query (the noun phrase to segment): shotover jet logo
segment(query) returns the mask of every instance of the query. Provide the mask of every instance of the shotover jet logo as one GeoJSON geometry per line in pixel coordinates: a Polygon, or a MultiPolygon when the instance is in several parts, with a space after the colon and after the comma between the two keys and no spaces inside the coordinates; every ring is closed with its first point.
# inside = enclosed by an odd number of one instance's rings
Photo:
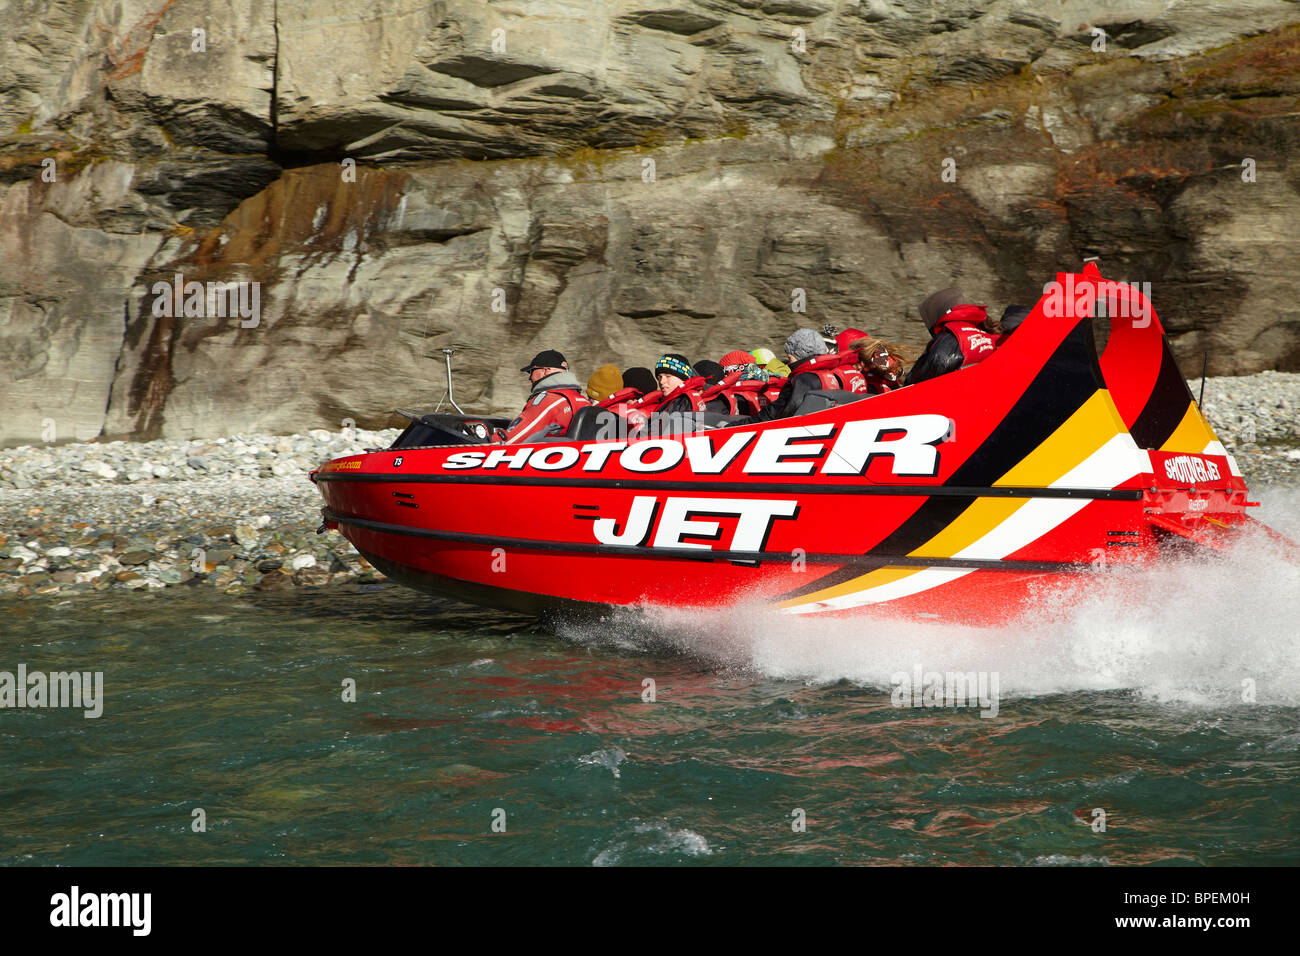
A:
{"type": "Polygon", "coordinates": [[[626,441],[606,441],[497,447],[491,450],[450,453],[441,466],[444,470],[493,470],[553,474],[572,471],[590,474],[613,471],[637,475],[679,473],[703,476],[742,474],[748,476],[865,476],[875,459],[888,460],[893,477],[937,477],[939,469],[938,445],[950,439],[953,422],[940,414],[917,414],[836,424],[831,422],[767,428],[756,431],[724,431],[715,436],[707,433],[626,441]]]}
{"type": "Polygon", "coordinates": [[[653,539],[651,546],[656,548],[711,550],[715,541],[719,544],[718,550],[753,553],[762,551],[777,520],[794,519],[799,511],[798,501],[787,500],[669,497],[662,504],[656,496],[635,496],[625,518],[598,517],[592,526],[597,541],[606,545],[630,547],[644,546],[653,539]],[[724,524],[731,524],[735,519],[729,540],[724,541],[724,524]]]}
{"type": "Polygon", "coordinates": [[[1186,483],[1204,482],[1220,479],[1219,469],[1215,463],[1193,455],[1183,455],[1165,460],[1164,467],[1168,478],[1186,483]]]}

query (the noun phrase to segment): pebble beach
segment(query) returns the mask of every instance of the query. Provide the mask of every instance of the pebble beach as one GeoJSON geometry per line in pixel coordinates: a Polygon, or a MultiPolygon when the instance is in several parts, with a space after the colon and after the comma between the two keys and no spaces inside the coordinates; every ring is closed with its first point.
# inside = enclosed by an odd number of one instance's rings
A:
{"type": "Polygon", "coordinates": [[[373,431],[355,430],[346,434],[318,430],[295,436],[238,435],[210,440],[86,443],[19,447],[0,451],[0,596],[52,595],[70,591],[210,586],[226,592],[383,580],[336,531],[317,535],[321,500],[307,473],[326,460],[391,444],[399,430],[373,431]]]}
{"type": "MultiPolygon", "coordinates": [[[[292,436],[238,435],[202,440],[83,442],[0,449],[0,597],[21,598],[113,589],[215,588],[226,593],[377,581],[384,579],[336,531],[318,535],[320,498],[307,473],[329,459],[390,445],[399,431],[312,431],[292,436]]],[[[1252,485],[1300,484],[1300,373],[1263,372],[1249,377],[1207,379],[1204,403],[1206,415],[1252,485]]]]}

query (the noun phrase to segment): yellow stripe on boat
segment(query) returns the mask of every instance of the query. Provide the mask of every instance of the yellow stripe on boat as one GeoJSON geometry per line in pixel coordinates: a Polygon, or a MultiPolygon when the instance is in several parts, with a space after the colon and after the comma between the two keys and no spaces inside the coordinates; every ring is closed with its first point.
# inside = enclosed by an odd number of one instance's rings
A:
{"type": "Polygon", "coordinates": [[[908,577],[925,569],[921,567],[902,567],[888,566],[873,570],[843,583],[804,595],[789,599],[777,605],[779,609],[818,603],[883,585],[908,577]]]}
{"type": "Polygon", "coordinates": [[[941,531],[922,545],[909,553],[909,557],[949,558],[984,536],[1026,503],[1026,498],[978,498],[941,531]]]}
{"type": "MultiPolygon", "coordinates": [[[[1126,431],[1122,420],[1107,390],[1099,389],[1054,432],[1022,460],[994,483],[995,487],[1047,487],[1094,454],[1116,435],[1126,431]]],[[[983,497],[977,499],[945,528],[924,544],[908,554],[912,557],[950,558],[984,538],[1027,503],[1027,499],[983,497]]]]}
{"type": "Polygon", "coordinates": [[[1186,413],[1178,426],[1159,450],[1165,452],[1179,452],[1201,454],[1207,445],[1219,440],[1201,414],[1195,402],[1189,402],[1186,413]]]}
{"type": "Polygon", "coordinates": [[[1128,431],[1107,389],[1099,389],[1054,432],[1019,463],[992,484],[996,487],[1048,487],[1089,457],[1116,435],[1128,431]]]}

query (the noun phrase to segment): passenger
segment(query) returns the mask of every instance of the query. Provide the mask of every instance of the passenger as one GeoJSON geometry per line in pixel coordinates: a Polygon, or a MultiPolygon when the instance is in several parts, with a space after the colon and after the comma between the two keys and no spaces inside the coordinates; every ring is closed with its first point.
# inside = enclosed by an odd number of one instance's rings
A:
{"type": "Polygon", "coordinates": [[[689,379],[697,377],[694,370],[685,356],[676,353],[663,355],[656,364],[654,372],[660,391],[665,397],[683,385],[689,379]]]}
{"type": "Polygon", "coordinates": [[[751,424],[775,420],[793,415],[803,401],[812,392],[825,388],[822,376],[815,372],[801,372],[801,368],[817,356],[829,354],[820,334],[812,329],[803,328],[796,331],[786,340],[785,349],[789,363],[790,374],[776,399],[756,414],[749,417],[738,424],[751,424]]]}
{"type": "Polygon", "coordinates": [[[728,404],[726,415],[754,415],[771,402],[779,391],[770,396],[766,394],[771,377],[770,373],[756,364],[751,353],[737,350],[728,353],[722,357],[721,363],[727,380],[734,379],[733,383],[723,388],[719,394],[728,404]]]}
{"type": "Polygon", "coordinates": [[[644,367],[632,367],[623,372],[624,388],[610,397],[600,402],[600,406],[624,421],[623,433],[630,437],[644,432],[648,426],[648,416],[653,413],[664,397],[660,391],[650,370],[644,367]]]}
{"type": "Polygon", "coordinates": [[[705,379],[705,382],[710,385],[715,384],[721,380],[725,373],[722,366],[718,363],[707,359],[696,362],[693,367],[697,375],[705,379]]]}
{"type": "Polygon", "coordinates": [[[859,358],[856,352],[849,347],[850,342],[865,337],[865,333],[855,329],[840,332],[835,326],[828,324],[822,328],[821,338],[825,353],[814,357],[800,371],[805,373],[814,371],[821,377],[823,389],[853,392],[866,395],[869,391],[866,379],[859,369],[859,358]]]}
{"type": "Polygon", "coordinates": [[[770,380],[771,374],[765,369],[758,365],[753,354],[739,350],[735,350],[726,354],[722,358],[721,363],[724,373],[741,372],[740,381],[749,381],[754,380],[765,382],[770,380]]]}
{"type": "Polygon", "coordinates": [[[998,321],[1002,329],[1002,333],[997,343],[999,348],[1022,323],[1032,311],[1032,307],[1020,305],[1008,305],[998,321]]]}
{"type": "Polygon", "coordinates": [[[912,385],[978,363],[993,353],[997,343],[996,321],[989,321],[985,307],[965,303],[958,287],[949,287],[926,298],[919,308],[921,316],[933,338],[906,377],[905,384],[912,385]]]}
{"type": "Polygon", "coordinates": [[[611,364],[606,364],[597,369],[592,375],[587,383],[586,394],[592,403],[598,403],[610,398],[624,387],[623,378],[617,367],[611,364]]]}
{"type": "Polygon", "coordinates": [[[578,381],[568,369],[567,362],[559,351],[545,350],[538,353],[529,364],[519,370],[528,374],[531,385],[531,392],[521,413],[503,429],[496,429],[491,440],[495,443],[514,443],[536,440],[550,434],[563,434],[577,409],[591,404],[578,381]]]}
{"type": "MultiPolygon", "coordinates": [[[[666,415],[709,411],[725,413],[728,406],[725,401],[705,401],[700,394],[708,385],[700,369],[691,366],[682,355],[668,354],[660,358],[655,370],[664,399],[655,409],[657,414],[666,415]]],[[[722,366],[717,366],[719,373],[722,366]]]]}
{"type": "Polygon", "coordinates": [[[904,360],[915,359],[916,352],[906,347],[887,344],[879,339],[865,336],[852,342],[850,346],[859,356],[859,369],[866,379],[869,391],[875,395],[901,388],[903,383],[904,360]]]}
{"type": "Polygon", "coordinates": [[[779,360],[771,350],[765,348],[755,349],[752,353],[756,363],[771,375],[775,377],[785,378],[790,375],[790,368],[783,362],[779,360]]]}
{"type": "Polygon", "coordinates": [[[654,374],[646,367],[631,367],[623,372],[622,378],[624,387],[636,389],[638,394],[643,394],[657,390],[658,386],[654,374]]]}

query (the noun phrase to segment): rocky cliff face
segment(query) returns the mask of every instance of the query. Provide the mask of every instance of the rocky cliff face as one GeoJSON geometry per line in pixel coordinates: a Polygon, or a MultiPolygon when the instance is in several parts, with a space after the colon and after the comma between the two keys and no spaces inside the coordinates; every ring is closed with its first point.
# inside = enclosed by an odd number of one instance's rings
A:
{"type": "Polygon", "coordinates": [[[925,294],[953,281],[996,312],[1009,302],[1032,302],[1055,271],[1097,254],[1108,277],[1151,283],[1153,299],[1187,371],[1225,374],[1300,367],[1300,310],[1296,295],[1300,208],[1300,4],[1278,0],[1029,2],[945,0],[554,0],[531,2],[282,0],[0,0],[0,443],[101,436],[142,438],[386,425],[392,406],[433,404],[445,388],[441,347],[457,347],[457,401],[483,413],[517,409],[525,388],[517,368],[540,347],[561,348],[582,377],[601,363],[648,364],[667,348],[699,358],[780,342],[797,325],[856,326],[913,344],[924,337],[914,307],[925,294]],[[206,284],[241,283],[247,315],[214,316],[227,301],[206,284]]]}

